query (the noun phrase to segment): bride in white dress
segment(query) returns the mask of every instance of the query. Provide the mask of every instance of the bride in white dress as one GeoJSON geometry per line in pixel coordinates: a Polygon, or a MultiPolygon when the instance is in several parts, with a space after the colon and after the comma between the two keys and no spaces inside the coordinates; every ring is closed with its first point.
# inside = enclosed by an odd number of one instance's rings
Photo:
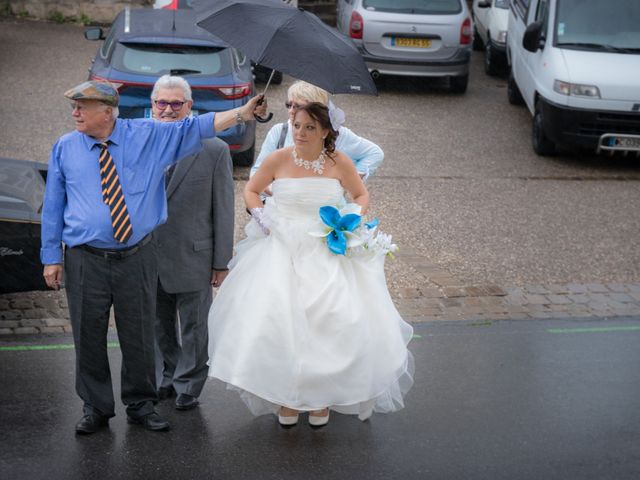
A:
{"type": "Polygon", "coordinates": [[[327,106],[312,102],[297,111],[293,124],[294,146],[275,151],[267,158],[245,187],[245,202],[253,217],[246,228],[247,237],[237,245],[237,253],[230,265],[231,270],[213,302],[209,316],[209,375],[223,381],[236,390],[254,415],[274,413],[283,426],[296,425],[300,412],[309,412],[309,424],[320,427],[328,422],[330,410],[346,414],[356,414],[363,421],[374,412],[391,412],[404,407],[403,397],[412,385],[413,359],[407,348],[413,331],[396,310],[387,289],[384,273],[385,254],[380,252],[354,256],[332,253],[326,240],[310,233],[319,221],[319,208],[326,206],[341,207],[346,191],[364,215],[368,205],[368,193],[351,160],[333,149],[336,134],[331,125],[327,106]],[[271,183],[273,194],[263,207],[259,194],[271,183]]]}

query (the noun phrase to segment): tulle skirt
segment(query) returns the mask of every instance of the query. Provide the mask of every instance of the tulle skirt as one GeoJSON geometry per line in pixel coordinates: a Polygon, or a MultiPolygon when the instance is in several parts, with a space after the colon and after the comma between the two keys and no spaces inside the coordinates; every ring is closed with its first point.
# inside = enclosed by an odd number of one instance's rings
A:
{"type": "Polygon", "coordinates": [[[237,254],[230,266],[231,270],[214,300],[209,315],[209,375],[225,382],[239,394],[254,415],[276,413],[280,405],[307,412],[328,407],[336,412],[357,415],[364,420],[374,412],[392,412],[404,407],[403,397],[413,384],[413,359],[407,347],[413,332],[412,327],[402,320],[389,295],[384,274],[384,255],[374,254],[351,258],[331,253],[323,240],[307,234],[310,218],[295,216],[283,218],[275,208],[266,208],[272,219],[271,235],[265,236],[253,221],[246,227],[247,237],[237,245],[237,254]]]}

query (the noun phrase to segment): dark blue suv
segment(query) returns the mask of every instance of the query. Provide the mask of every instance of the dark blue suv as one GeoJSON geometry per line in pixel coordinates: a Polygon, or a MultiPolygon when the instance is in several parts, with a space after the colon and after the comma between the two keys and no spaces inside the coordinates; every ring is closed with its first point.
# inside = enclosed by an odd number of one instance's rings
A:
{"type": "MultiPolygon", "coordinates": [[[[191,10],[139,9],[125,9],[117,15],[105,39],[102,29],[96,27],[85,30],[85,37],[90,40],[105,40],[96,55],[88,78],[107,80],[115,84],[120,94],[120,117],[125,118],[150,117],[151,111],[150,95],[155,81],[164,74],[184,76],[192,88],[194,114],[227,110],[244,105],[255,93],[250,60],[241,53],[210,33],[196,26],[195,12],[191,10]]],[[[255,122],[248,122],[218,133],[219,137],[228,143],[235,162],[240,165],[252,165],[255,149],[255,122]]]]}

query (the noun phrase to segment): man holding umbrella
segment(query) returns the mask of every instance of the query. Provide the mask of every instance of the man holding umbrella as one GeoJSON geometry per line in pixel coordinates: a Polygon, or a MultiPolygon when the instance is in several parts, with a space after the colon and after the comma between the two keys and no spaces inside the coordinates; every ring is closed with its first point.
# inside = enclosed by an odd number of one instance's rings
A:
{"type": "Polygon", "coordinates": [[[187,155],[196,153],[202,148],[201,139],[215,137],[216,132],[266,113],[266,103],[258,105],[262,97],[255,97],[242,107],[225,112],[211,113],[173,123],[166,123],[143,119],[123,120],[118,118],[118,92],[111,83],[99,81],[87,81],[64,93],[70,100],[76,130],[61,137],[53,147],[50,159],[42,216],[42,237],[41,260],[44,265],[44,278],[49,287],[59,289],[63,279],[63,244],[67,296],[76,352],[76,390],[84,403],[84,415],[75,427],[78,434],[90,434],[108,426],[108,420],[116,414],[107,351],[107,333],[110,310],[113,306],[122,356],[122,401],[126,406],[128,421],[154,431],[169,430],[169,423],[155,412],[154,403],[157,399],[155,376],[153,321],[155,314],[157,278],[156,251],[150,233],[167,219],[167,205],[164,181],[165,169],[187,155]]]}

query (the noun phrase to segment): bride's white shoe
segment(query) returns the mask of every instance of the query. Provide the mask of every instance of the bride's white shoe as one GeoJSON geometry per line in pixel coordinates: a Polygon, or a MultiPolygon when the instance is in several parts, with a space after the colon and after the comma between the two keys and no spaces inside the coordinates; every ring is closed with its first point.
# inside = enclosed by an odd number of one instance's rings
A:
{"type": "MultiPolygon", "coordinates": [[[[281,407],[278,413],[278,421],[281,426],[293,426],[297,424],[299,415],[297,411],[294,415],[285,415],[282,413],[289,413],[287,412],[283,412],[284,407],[281,407]]],[[[295,412],[295,410],[286,408],[286,410],[295,412]]]]}
{"type": "Polygon", "coordinates": [[[312,412],[309,413],[309,424],[314,427],[319,427],[323,426],[327,424],[329,420],[329,409],[328,408],[312,412]],[[313,414],[318,412],[322,412],[324,411],[326,412],[322,415],[313,414]]]}

